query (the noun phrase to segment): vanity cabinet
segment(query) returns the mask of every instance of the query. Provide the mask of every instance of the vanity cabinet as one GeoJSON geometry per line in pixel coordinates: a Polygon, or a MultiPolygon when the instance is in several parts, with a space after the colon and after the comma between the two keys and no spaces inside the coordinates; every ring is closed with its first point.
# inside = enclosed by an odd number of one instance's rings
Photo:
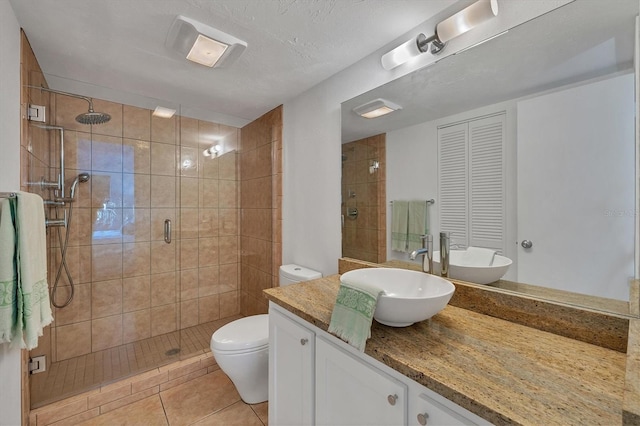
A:
{"type": "Polygon", "coordinates": [[[269,308],[269,425],[314,425],[314,416],[315,333],[309,329],[287,317],[276,310],[269,308]]]}
{"type": "Polygon", "coordinates": [[[400,425],[406,424],[407,403],[407,385],[389,376],[354,357],[322,338],[317,338],[316,346],[316,425],[400,425]]]}
{"type": "Polygon", "coordinates": [[[356,350],[342,341],[270,302],[269,315],[269,424],[273,426],[290,425],[368,425],[489,425],[490,423],[374,359],[356,350]]]}

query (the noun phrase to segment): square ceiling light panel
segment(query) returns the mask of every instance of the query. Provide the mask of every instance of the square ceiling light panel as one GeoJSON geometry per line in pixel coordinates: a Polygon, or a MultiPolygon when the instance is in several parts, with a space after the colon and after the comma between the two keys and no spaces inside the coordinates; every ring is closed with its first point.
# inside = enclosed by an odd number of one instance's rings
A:
{"type": "Polygon", "coordinates": [[[180,15],[174,21],[169,31],[165,44],[171,51],[177,53],[180,57],[205,66],[214,68],[227,66],[237,59],[247,47],[247,43],[230,35],[192,19],[180,15]]]}

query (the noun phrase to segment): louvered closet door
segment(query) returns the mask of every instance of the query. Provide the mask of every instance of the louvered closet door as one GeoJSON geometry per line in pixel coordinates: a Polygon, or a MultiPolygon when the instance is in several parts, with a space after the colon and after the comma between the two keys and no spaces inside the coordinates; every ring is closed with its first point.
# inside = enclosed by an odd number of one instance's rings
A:
{"type": "Polygon", "coordinates": [[[469,122],[469,140],[470,144],[469,167],[469,245],[494,249],[500,254],[504,252],[505,244],[505,172],[504,151],[505,115],[500,115],[490,117],[469,122]]]}
{"type": "Polygon", "coordinates": [[[506,227],[505,208],[505,169],[504,152],[505,130],[505,114],[500,114],[453,125],[440,127],[438,131],[439,155],[439,196],[440,230],[452,232],[451,244],[491,248],[502,254],[505,249],[505,231],[506,227]]]}
{"type": "Polygon", "coordinates": [[[468,245],[468,164],[467,155],[468,151],[469,127],[467,123],[438,128],[439,178],[439,197],[440,231],[447,231],[452,232],[452,243],[468,245]]]}

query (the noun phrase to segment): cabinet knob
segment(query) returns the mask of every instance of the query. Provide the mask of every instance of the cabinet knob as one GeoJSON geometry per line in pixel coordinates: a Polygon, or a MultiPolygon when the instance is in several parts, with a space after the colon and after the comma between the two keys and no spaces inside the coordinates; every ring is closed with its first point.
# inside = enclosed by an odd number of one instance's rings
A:
{"type": "Polygon", "coordinates": [[[300,340],[300,344],[302,345],[306,345],[307,342],[308,344],[308,340],[307,338],[303,338],[301,339],[300,340]]]}
{"type": "Polygon", "coordinates": [[[393,395],[388,395],[387,399],[390,405],[394,406],[395,405],[398,398],[399,397],[395,394],[393,395]]]}
{"type": "Polygon", "coordinates": [[[421,413],[417,415],[417,420],[419,424],[423,426],[427,425],[428,413],[424,412],[426,413],[421,413]]]}

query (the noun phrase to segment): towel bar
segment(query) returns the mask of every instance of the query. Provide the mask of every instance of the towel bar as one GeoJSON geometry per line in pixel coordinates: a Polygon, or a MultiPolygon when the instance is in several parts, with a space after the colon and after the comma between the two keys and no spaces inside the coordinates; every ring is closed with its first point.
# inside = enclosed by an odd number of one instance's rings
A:
{"type": "MultiPolygon", "coordinates": [[[[435,202],[435,200],[433,199],[428,199],[427,201],[426,199],[426,203],[429,205],[430,204],[434,204],[435,202]]],[[[392,205],[393,203],[393,201],[391,201],[388,203],[392,205]]]]}
{"type": "Polygon", "coordinates": [[[18,195],[17,194],[16,192],[0,192],[0,198],[14,198],[18,195]]]}

